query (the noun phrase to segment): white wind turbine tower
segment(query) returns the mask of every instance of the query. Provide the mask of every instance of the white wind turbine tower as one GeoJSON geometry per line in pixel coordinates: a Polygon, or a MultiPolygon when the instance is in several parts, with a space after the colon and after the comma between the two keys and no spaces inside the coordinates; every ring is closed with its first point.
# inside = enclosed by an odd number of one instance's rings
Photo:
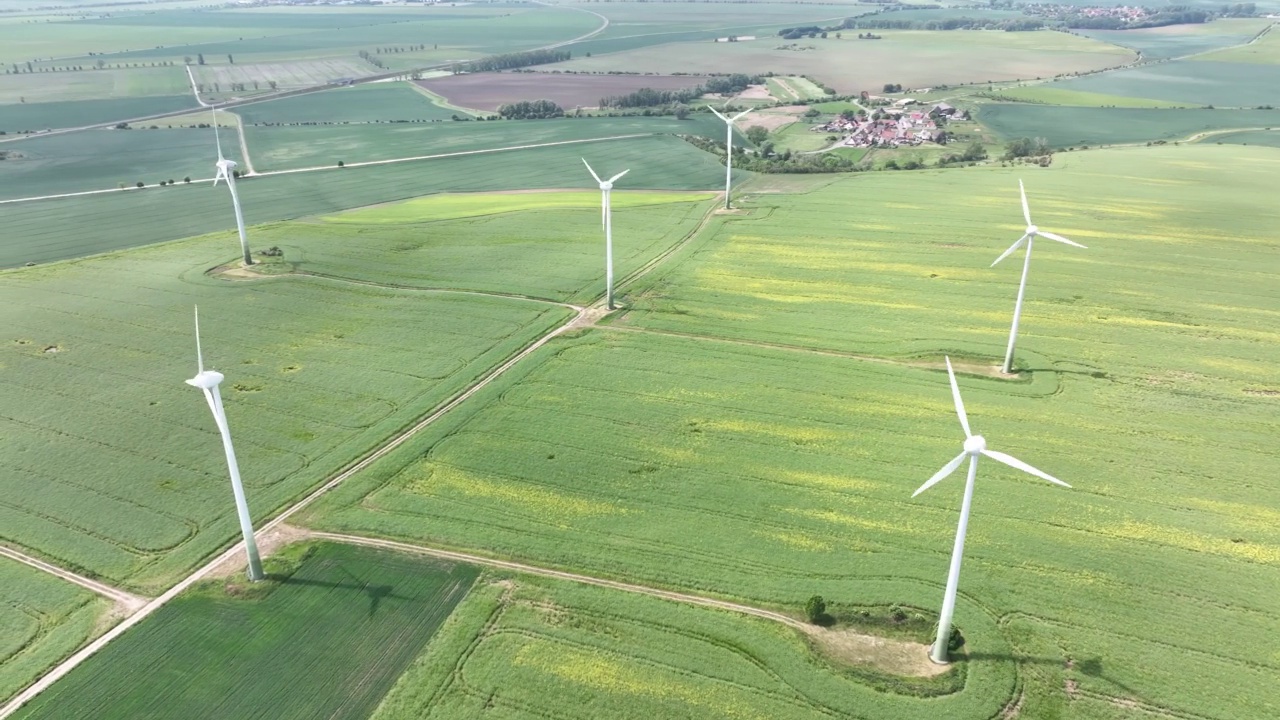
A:
{"type": "Polygon", "coordinates": [[[1040,229],[1032,223],[1029,207],[1022,181],[1019,180],[1022,206],[1027,225],[1024,235],[992,263],[992,267],[1026,243],[1026,254],[1014,312],[1012,326],[1003,367],[1003,372],[1007,374],[1011,373],[1017,333],[1028,273],[1033,242],[1036,237],[1043,237],[1080,248],[1087,247],[1058,235],[1040,229]]]}
{"type": "Polygon", "coordinates": [[[713,107],[709,105],[707,107],[718,117],[726,123],[727,127],[726,154],[726,176],[725,209],[730,209],[731,174],[732,166],[732,158],[734,123],[750,112],[750,108],[730,117],[722,114],[713,107]]]}
{"type": "Polygon", "coordinates": [[[253,263],[247,240],[244,222],[235,182],[235,169],[237,165],[234,161],[224,158],[221,148],[216,111],[213,107],[213,123],[217,145],[218,159],[216,163],[216,173],[213,183],[215,187],[220,179],[225,179],[231,194],[242,251],[244,265],[252,265],[253,263]]]}
{"type": "Polygon", "coordinates": [[[938,633],[930,655],[934,662],[944,664],[948,662],[948,644],[955,604],[959,575],[979,456],[983,455],[1058,485],[1071,486],[1007,454],[987,449],[984,436],[971,434],[966,414],[952,367],[948,357],[946,361],[955,408],[966,438],[963,444],[963,450],[917,490],[912,497],[916,496],[952,474],[968,456],[969,460],[968,474],[938,627],[938,633]]]}
{"type": "Polygon", "coordinates": [[[248,574],[251,581],[263,580],[264,575],[236,458],[225,413],[220,395],[219,386],[224,379],[223,375],[217,371],[204,369],[199,334],[198,307],[195,316],[198,374],[185,382],[202,390],[213,414],[215,422],[221,435],[230,476],[238,516],[248,556],[248,574]]]}
{"type": "Polygon", "coordinates": [[[584,158],[583,161],[592,176],[597,182],[602,193],[602,223],[605,231],[606,247],[606,292],[607,306],[609,310],[615,310],[613,284],[613,259],[611,229],[611,192],[613,188],[613,183],[628,173],[629,169],[621,172],[607,180],[601,180],[584,158]]]}

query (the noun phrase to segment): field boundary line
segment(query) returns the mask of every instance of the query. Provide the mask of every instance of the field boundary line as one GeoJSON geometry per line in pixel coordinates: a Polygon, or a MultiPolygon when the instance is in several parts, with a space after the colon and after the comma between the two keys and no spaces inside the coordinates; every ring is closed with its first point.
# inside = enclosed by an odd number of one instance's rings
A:
{"type": "Polygon", "coordinates": [[[126,607],[132,612],[146,604],[146,599],[54,565],[4,545],[0,545],[0,554],[41,571],[84,588],[126,607]]]}
{"type": "Polygon", "coordinates": [[[807,629],[804,622],[781,613],[734,602],[564,571],[479,555],[435,548],[397,541],[312,530],[308,530],[308,535],[314,538],[349,544],[408,552],[459,562],[513,571],[650,596],[673,601],[732,611],[773,621],[795,628],[803,632],[807,629]]]}
{"type": "Polygon", "coordinates": [[[565,302],[531,296],[451,288],[437,288],[385,283],[379,283],[333,275],[302,271],[275,275],[264,275],[261,279],[269,279],[275,277],[292,277],[313,278],[329,281],[394,290],[441,294],[457,294],[527,302],[562,307],[580,313],[584,311],[585,307],[565,302]]]}
{"type": "MultiPolygon", "coordinates": [[[[593,324],[601,313],[584,307],[577,315],[524,348],[432,412],[340,472],[324,484],[255,529],[256,537],[270,531],[358,472],[394,450],[505,373],[522,360],[556,337],[568,331],[593,324]]],[[[146,618],[183,592],[241,553],[244,545],[243,540],[235,543],[156,598],[152,599],[131,615],[59,664],[16,695],[0,709],[0,720],[8,717],[126,631],[146,618]]]]}

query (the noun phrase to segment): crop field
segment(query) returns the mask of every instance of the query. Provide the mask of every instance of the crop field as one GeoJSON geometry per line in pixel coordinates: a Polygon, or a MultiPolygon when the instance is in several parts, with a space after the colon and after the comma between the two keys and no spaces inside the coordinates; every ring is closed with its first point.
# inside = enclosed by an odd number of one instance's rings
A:
{"type": "Polygon", "coordinates": [[[1245,145],[1261,145],[1275,147],[1280,147],[1280,131],[1248,131],[1214,136],[1212,139],[1217,142],[1245,145]]]}
{"type": "MultiPolygon", "coordinates": [[[[366,25],[351,21],[351,25],[288,31],[283,29],[299,18],[324,16],[305,13],[240,12],[218,13],[224,23],[227,15],[243,15],[248,26],[237,31],[238,39],[181,45],[170,42],[168,47],[138,49],[113,55],[116,59],[129,62],[180,58],[199,52],[220,65],[229,53],[239,62],[261,62],[332,57],[350,58],[362,49],[374,52],[375,48],[419,44],[453,47],[485,54],[522,50],[570,40],[595,30],[603,21],[592,15],[567,9],[539,6],[476,6],[458,8],[430,7],[410,12],[419,19],[407,21],[398,19],[366,25]],[[266,34],[256,29],[265,22],[272,23],[266,34]]],[[[398,8],[391,13],[398,16],[406,11],[398,8]]],[[[355,21],[357,15],[338,15],[355,21]]]]}
{"type": "Polygon", "coordinates": [[[143,717],[174,720],[197,717],[311,719],[364,720],[466,594],[478,573],[473,568],[360,548],[322,544],[290,575],[279,580],[265,597],[236,597],[215,583],[178,598],[97,655],[16,714],[16,718],[143,717]]]}
{"type": "Polygon", "coordinates": [[[1058,86],[1064,89],[1163,100],[1188,105],[1227,107],[1255,107],[1265,105],[1280,105],[1280,64],[1273,65],[1257,62],[1180,60],[1061,81],[1058,86]]]}
{"type": "Polygon", "coordinates": [[[110,604],[89,591],[7,558],[0,558],[0,704],[36,678],[44,669],[71,653],[96,634],[99,620],[110,604]]]}
{"type": "MultiPolygon", "coordinates": [[[[27,139],[16,143],[0,144],[0,151],[11,153],[0,165],[0,199],[38,196],[135,185],[139,180],[149,186],[172,179],[181,184],[186,177],[212,179],[217,152],[212,129],[171,129],[95,130],[27,139]]],[[[240,163],[241,158],[234,130],[227,130],[223,137],[223,155],[240,163]]]]}
{"type": "Polygon", "coordinates": [[[961,693],[942,699],[926,699],[876,691],[814,655],[798,632],[775,623],[648,597],[534,577],[485,574],[423,654],[385,698],[372,720],[399,720],[480,716],[558,718],[734,718],[738,720],[783,720],[819,717],[865,718],[978,717],[986,710],[999,711],[998,699],[1012,678],[1008,662],[996,674],[973,677],[961,693]]]}
{"type": "MultiPolygon", "coordinates": [[[[282,247],[286,262],[302,272],[384,282],[400,286],[462,289],[525,295],[583,304],[603,295],[603,240],[600,228],[599,191],[571,193],[534,193],[518,195],[440,195],[341,214],[313,221],[273,224],[259,234],[259,243],[282,247]]],[[[613,197],[614,266],[617,278],[626,276],[691,233],[711,208],[711,194],[631,193],[619,189],[613,197]]]]}
{"type": "MultiPolygon", "coordinates": [[[[697,150],[677,137],[659,136],[634,139],[569,145],[410,162],[251,178],[238,183],[247,223],[254,224],[293,219],[436,193],[587,187],[592,182],[580,163],[583,156],[590,157],[596,168],[633,168],[624,181],[629,189],[702,190],[718,187],[723,181],[723,167],[714,156],[697,150]]],[[[0,267],[47,262],[151,244],[235,228],[229,196],[222,186],[180,184],[164,188],[153,187],[72,198],[3,205],[7,230],[0,238],[0,267]]],[[[230,234],[223,236],[224,248],[236,246],[230,234]]],[[[734,171],[739,182],[752,173],[734,171]]]]}
{"type": "Polygon", "coordinates": [[[108,69],[56,73],[52,75],[40,73],[6,74],[0,77],[0,104],[30,104],[120,98],[182,95],[190,90],[186,72],[179,66],[122,70],[108,69]]]}
{"type": "Polygon", "coordinates": [[[0,509],[6,541],[68,567],[147,591],[163,587],[224,544],[237,532],[224,462],[207,408],[182,380],[194,372],[190,306],[202,306],[205,361],[228,375],[224,391],[251,506],[257,518],[266,516],[468,384],[475,377],[571,314],[561,307],[518,300],[373,287],[328,279],[280,278],[255,283],[209,279],[203,271],[236,256],[234,234],[225,234],[66,264],[12,271],[2,276],[5,328],[2,391],[6,503],[0,509]],[[323,319],[299,310],[325,307],[323,319]],[[109,372],[110,384],[95,382],[109,372]]]}
{"type": "Polygon", "coordinates": [[[457,105],[483,110],[496,111],[501,105],[522,100],[551,100],[567,109],[578,107],[597,107],[603,97],[626,94],[645,88],[660,90],[673,90],[697,87],[706,79],[698,76],[607,75],[546,73],[477,73],[450,76],[418,81],[419,85],[457,105]]]}
{"type": "MultiPolygon", "coordinates": [[[[1003,350],[1018,275],[1016,266],[986,267],[1020,229],[1015,170],[883,174],[841,180],[803,196],[759,196],[744,202],[745,215],[721,217],[692,245],[622,298],[633,309],[609,326],[554,342],[475,399],[307,512],[306,523],[327,529],[397,537],[793,609],[814,592],[843,603],[899,602],[934,609],[941,591],[961,485],[953,480],[915,501],[909,493],[955,451],[959,437],[939,356],[959,358],[970,419],[1001,448],[1075,484],[1068,492],[997,467],[985,470],[969,535],[959,623],[969,640],[965,692],[929,702],[956,704],[946,718],[991,718],[1021,690],[1022,717],[1115,718],[1116,708],[1224,719],[1275,715],[1280,695],[1266,679],[1280,670],[1280,659],[1264,640],[1280,630],[1270,593],[1280,578],[1280,536],[1273,510],[1280,497],[1266,470],[1276,462],[1274,352],[1280,296],[1269,281],[1280,261],[1269,239],[1279,214],[1263,200],[1275,194],[1280,153],[1258,148],[1192,146],[1079,153],[1025,177],[1038,223],[1091,246],[1088,250],[1038,246],[1020,347],[1021,382],[987,377],[1003,350]]],[[[513,658],[503,672],[552,671],[599,690],[645,695],[627,673],[555,663],[556,654],[515,643],[488,656],[513,658]]],[[[888,694],[867,718],[919,718],[917,700],[888,694]]],[[[490,662],[467,676],[481,692],[506,676],[500,692],[521,689],[490,662]]],[[[630,646],[661,649],[670,641],[652,627],[630,646]]],[[[533,679],[518,699],[535,703],[547,686],[533,679]]]]}
{"type": "Polygon", "coordinates": [[[1194,134],[1228,128],[1262,128],[1280,124],[1280,112],[1260,110],[1159,109],[1133,108],[1065,107],[1031,104],[996,103],[982,105],[977,116],[981,123],[1005,138],[1044,137],[1057,148],[1133,143],[1162,140],[1169,141],[1183,140],[1194,134]]]}
{"type": "MultiPolygon", "coordinates": [[[[280,170],[335,165],[340,160],[350,163],[524,146],[548,143],[646,134],[677,133],[719,138],[724,134],[724,124],[709,113],[695,113],[683,121],[670,117],[593,117],[519,121],[442,122],[418,124],[281,127],[249,126],[245,131],[255,166],[258,170],[280,170]]],[[[684,144],[693,157],[700,153],[691,146],[684,144]]]]}
{"type": "Polygon", "coordinates": [[[379,69],[356,58],[350,59],[334,59],[273,63],[222,65],[204,65],[195,67],[195,78],[209,89],[215,84],[229,89],[232,83],[242,83],[253,86],[254,90],[268,90],[272,81],[276,82],[279,89],[316,86],[342,78],[355,78],[375,74],[379,69]]]}
{"type": "Polygon", "coordinates": [[[554,66],[563,69],[600,72],[619,70],[661,73],[770,72],[814,77],[844,94],[877,89],[887,82],[912,87],[1044,77],[1121,65],[1133,58],[1133,52],[1108,44],[1062,33],[1042,32],[1027,33],[920,31],[877,31],[885,39],[871,42],[857,40],[854,33],[844,33],[844,39],[807,39],[786,42],[774,36],[738,43],[688,43],[645,48],[604,56],[584,57],[576,54],[573,60],[554,66]]]}
{"type": "Polygon", "coordinates": [[[1236,63],[1256,63],[1273,65],[1280,64],[1280,35],[1275,31],[1275,26],[1271,25],[1266,33],[1259,36],[1255,42],[1224,49],[1206,55],[1199,59],[1210,61],[1222,61],[1236,63]]]}
{"type": "Polygon", "coordinates": [[[1073,30],[1072,32],[1106,42],[1138,50],[1146,60],[1159,60],[1198,54],[1246,43],[1269,25],[1270,21],[1259,18],[1222,18],[1209,23],[1177,25],[1133,30],[1073,30]]]}
{"type": "Polygon", "coordinates": [[[1172,102],[1063,89],[1058,88],[1056,84],[1032,84],[1024,87],[1002,88],[997,92],[999,99],[1041,104],[1084,107],[1158,108],[1169,108],[1178,107],[1177,103],[1172,102]]]}
{"type": "Polygon", "coordinates": [[[17,104],[0,104],[0,130],[10,134],[21,132],[37,132],[42,130],[91,125],[125,120],[157,114],[199,108],[191,93],[183,95],[171,95],[91,100],[65,101],[17,104]]]}
{"type": "Polygon", "coordinates": [[[302,95],[237,107],[235,111],[246,123],[279,124],[306,123],[332,124],[406,120],[428,121],[450,119],[455,112],[434,103],[425,95],[415,90],[406,83],[374,83],[302,95]]]}

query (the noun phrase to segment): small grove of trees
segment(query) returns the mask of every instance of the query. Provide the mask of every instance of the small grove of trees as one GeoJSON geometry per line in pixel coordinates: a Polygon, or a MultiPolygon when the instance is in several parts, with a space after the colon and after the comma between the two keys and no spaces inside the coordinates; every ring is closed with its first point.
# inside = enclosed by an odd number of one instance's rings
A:
{"type": "Polygon", "coordinates": [[[883,93],[899,93],[903,91],[903,87],[901,84],[887,83],[883,85],[883,93]]]}
{"type": "Polygon", "coordinates": [[[1052,150],[1045,138],[1028,138],[1024,137],[1012,141],[1007,144],[1002,160],[1008,161],[1026,157],[1038,157],[1052,154],[1052,150]]]}
{"type": "Polygon", "coordinates": [[[766,141],[768,136],[768,130],[762,126],[754,125],[747,128],[745,131],[746,138],[755,145],[760,145],[766,141]]]}
{"type": "Polygon", "coordinates": [[[533,101],[522,101],[499,106],[498,113],[502,118],[521,120],[563,117],[565,113],[562,107],[550,100],[537,100],[533,101]]]}
{"type": "Polygon", "coordinates": [[[988,152],[985,146],[979,141],[975,141],[971,143],[959,154],[953,153],[945,155],[938,160],[938,165],[942,166],[961,163],[977,162],[988,158],[988,152]]]}
{"type": "Polygon", "coordinates": [[[490,72],[566,61],[572,58],[572,53],[565,50],[545,49],[495,55],[464,63],[454,64],[451,69],[454,73],[465,72],[490,72]]]}
{"type": "Polygon", "coordinates": [[[826,601],[819,595],[814,595],[806,601],[804,609],[806,619],[813,624],[821,624],[826,618],[826,601]]]}
{"type": "Polygon", "coordinates": [[[729,95],[741,92],[749,86],[763,81],[762,76],[753,76],[740,73],[709,78],[701,85],[696,87],[676,90],[658,90],[651,88],[641,88],[628,94],[604,97],[599,102],[599,107],[604,108],[654,107],[667,105],[691,103],[703,95],[710,93],[729,95]]]}

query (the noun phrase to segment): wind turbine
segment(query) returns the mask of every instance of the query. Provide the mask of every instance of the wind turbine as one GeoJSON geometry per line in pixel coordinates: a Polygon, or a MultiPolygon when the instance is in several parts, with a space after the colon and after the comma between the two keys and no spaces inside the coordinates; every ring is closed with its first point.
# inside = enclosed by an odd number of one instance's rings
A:
{"type": "Polygon", "coordinates": [[[987,449],[984,436],[972,435],[951,363],[948,356],[946,362],[955,408],[965,436],[962,452],[949,462],[915,492],[913,498],[952,474],[968,456],[969,460],[968,473],[938,628],[938,633],[930,655],[934,662],[944,664],[948,662],[948,644],[957,590],[959,575],[979,456],[983,455],[1058,485],[1070,488],[1068,484],[1049,475],[1007,454],[987,449]]]}
{"type": "Polygon", "coordinates": [[[235,182],[235,169],[237,165],[234,161],[224,158],[221,148],[216,112],[216,108],[212,108],[214,129],[218,155],[216,166],[217,171],[213,183],[215,187],[220,179],[225,179],[231,194],[242,251],[244,265],[252,265],[253,261],[248,245],[244,222],[235,182]]]}
{"type": "Polygon", "coordinates": [[[198,319],[198,308],[196,308],[195,315],[198,374],[185,382],[202,390],[213,414],[215,422],[221,435],[230,475],[234,498],[248,558],[248,574],[251,581],[263,580],[264,575],[244,492],[225,414],[220,395],[219,386],[224,379],[223,375],[217,371],[204,369],[200,343],[198,319]]]}
{"type": "Polygon", "coordinates": [[[726,177],[725,210],[730,209],[730,202],[733,134],[735,122],[750,112],[750,108],[730,117],[722,114],[713,107],[709,105],[707,107],[718,117],[726,123],[727,127],[726,154],[726,177]]]}
{"type": "Polygon", "coordinates": [[[1003,372],[1007,374],[1011,373],[1018,326],[1022,307],[1033,242],[1036,237],[1043,237],[1083,249],[1085,246],[1058,235],[1040,229],[1032,223],[1029,207],[1022,181],[1019,180],[1022,206],[1027,225],[1024,235],[992,263],[991,268],[1026,243],[1026,254],[1014,312],[1012,326],[1003,367],[1003,372]]]}
{"type": "Polygon", "coordinates": [[[607,306],[609,310],[615,310],[613,286],[613,260],[611,230],[611,192],[613,188],[613,183],[628,173],[629,169],[621,172],[607,180],[601,180],[584,158],[583,161],[592,176],[597,182],[602,193],[602,224],[605,232],[606,246],[606,292],[607,306]]]}

